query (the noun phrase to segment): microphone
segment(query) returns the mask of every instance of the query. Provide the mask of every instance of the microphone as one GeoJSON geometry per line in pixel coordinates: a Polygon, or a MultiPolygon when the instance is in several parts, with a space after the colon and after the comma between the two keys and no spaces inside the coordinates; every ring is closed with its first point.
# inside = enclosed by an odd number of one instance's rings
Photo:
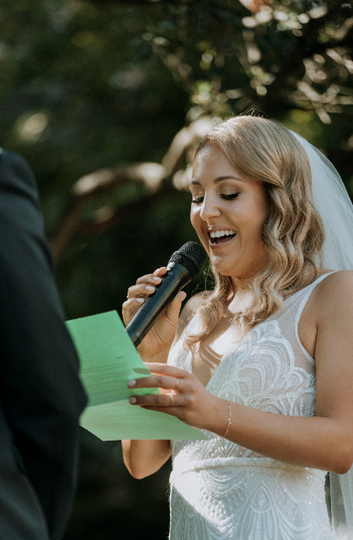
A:
{"type": "Polygon", "coordinates": [[[156,321],[162,312],[175,297],[177,293],[199,273],[206,257],[206,253],[203,247],[195,242],[189,241],[182,246],[175,252],[171,256],[167,266],[167,272],[153,294],[149,297],[127,326],[126,330],[135,347],[137,347],[156,321]]]}

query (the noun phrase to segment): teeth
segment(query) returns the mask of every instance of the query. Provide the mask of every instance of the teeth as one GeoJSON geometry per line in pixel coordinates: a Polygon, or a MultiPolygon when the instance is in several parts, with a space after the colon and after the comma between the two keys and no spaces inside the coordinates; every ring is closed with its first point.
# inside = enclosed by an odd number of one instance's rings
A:
{"type": "Polygon", "coordinates": [[[232,230],[225,230],[227,231],[222,230],[221,231],[217,231],[213,232],[210,233],[211,238],[218,238],[226,236],[235,235],[236,233],[236,231],[232,230]]]}

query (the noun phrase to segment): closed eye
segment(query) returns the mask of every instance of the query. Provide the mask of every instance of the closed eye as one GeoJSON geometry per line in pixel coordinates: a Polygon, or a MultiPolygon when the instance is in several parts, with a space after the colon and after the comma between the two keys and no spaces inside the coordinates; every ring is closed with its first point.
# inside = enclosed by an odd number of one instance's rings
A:
{"type": "MultiPolygon", "coordinates": [[[[220,197],[226,200],[233,200],[237,198],[239,194],[239,192],[231,194],[221,194],[220,197]]],[[[192,199],[192,203],[198,205],[196,204],[200,204],[203,202],[204,198],[203,196],[199,196],[201,197],[196,197],[192,199]]]]}
{"type": "Polygon", "coordinates": [[[239,193],[234,193],[232,194],[222,194],[221,197],[226,200],[233,200],[238,197],[239,193]]]}
{"type": "Polygon", "coordinates": [[[196,197],[198,198],[193,198],[192,201],[193,204],[201,204],[203,201],[204,197],[196,197]]]}

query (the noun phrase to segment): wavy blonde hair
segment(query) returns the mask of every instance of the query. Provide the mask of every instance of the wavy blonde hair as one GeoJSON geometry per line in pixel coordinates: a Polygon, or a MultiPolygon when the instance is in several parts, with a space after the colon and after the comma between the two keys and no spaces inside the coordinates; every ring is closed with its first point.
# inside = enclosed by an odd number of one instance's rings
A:
{"type": "MultiPolygon", "coordinates": [[[[268,264],[252,281],[253,301],[247,310],[234,316],[234,320],[240,324],[243,332],[264,321],[281,307],[284,299],[295,293],[317,277],[317,260],[321,255],[321,251],[324,241],[324,230],[320,216],[314,207],[312,201],[310,165],[304,149],[289,130],[277,122],[256,116],[239,116],[230,119],[215,127],[203,138],[196,151],[195,157],[200,150],[207,145],[218,145],[239,172],[263,183],[269,202],[269,209],[262,233],[263,239],[268,255],[268,264]]],[[[211,266],[215,281],[214,290],[198,308],[201,321],[201,330],[188,335],[187,342],[191,345],[203,339],[213,330],[223,317],[224,307],[229,304],[237,290],[230,277],[221,274],[211,266]]]]}

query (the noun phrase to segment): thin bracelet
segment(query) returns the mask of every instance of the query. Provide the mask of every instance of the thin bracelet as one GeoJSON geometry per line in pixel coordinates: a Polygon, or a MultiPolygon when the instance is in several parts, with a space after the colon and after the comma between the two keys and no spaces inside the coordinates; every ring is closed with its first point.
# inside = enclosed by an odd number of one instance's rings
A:
{"type": "Polygon", "coordinates": [[[226,430],[223,436],[223,438],[226,438],[227,435],[230,427],[231,425],[231,401],[229,400],[227,400],[228,404],[228,422],[226,430]]]}

